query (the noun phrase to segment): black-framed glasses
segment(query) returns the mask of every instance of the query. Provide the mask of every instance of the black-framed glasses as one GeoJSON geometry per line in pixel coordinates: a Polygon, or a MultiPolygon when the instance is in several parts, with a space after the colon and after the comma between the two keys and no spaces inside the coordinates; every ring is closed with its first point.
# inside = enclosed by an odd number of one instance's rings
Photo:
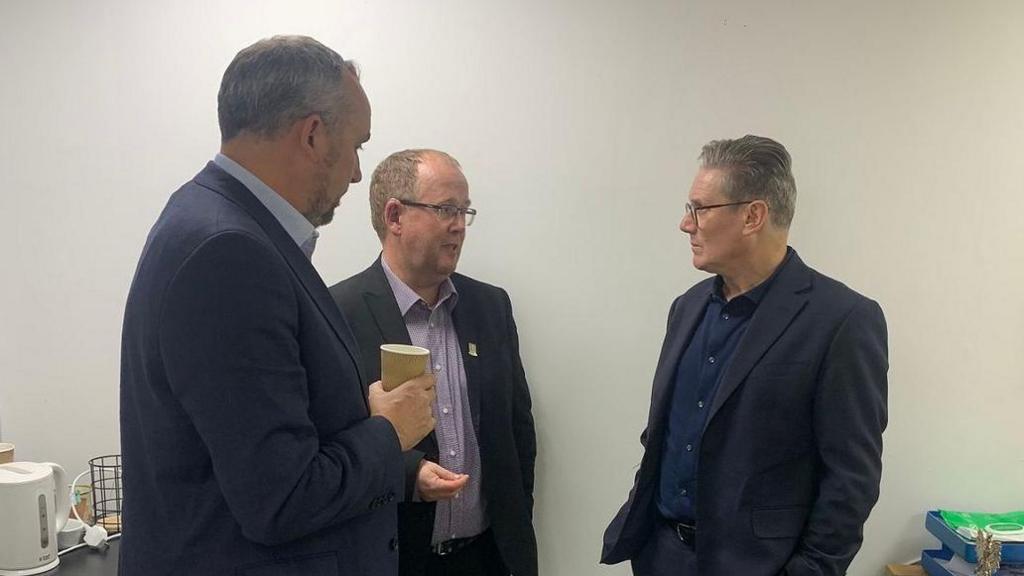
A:
{"type": "Polygon", "coordinates": [[[423,203],[399,199],[398,201],[403,205],[423,208],[433,210],[438,218],[444,221],[449,221],[460,215],[464,217],[466,226],[470,226],[473,222],[478,210],[471,208],[464,208],[449,204],[436,205],[436,204],[423,203]]]}
{"type": "Polygon", "coordinates": [[[724,207],[748,204],[755,202],[757,200],[745,200],[747,201],[742,201],[709,205],[705,206],[695,206],[688,202],[685,205],[686,216],[689,216],[694,222],[695,227],[699,229],[699,222],[698,213],[701,211],[724,207]]]}

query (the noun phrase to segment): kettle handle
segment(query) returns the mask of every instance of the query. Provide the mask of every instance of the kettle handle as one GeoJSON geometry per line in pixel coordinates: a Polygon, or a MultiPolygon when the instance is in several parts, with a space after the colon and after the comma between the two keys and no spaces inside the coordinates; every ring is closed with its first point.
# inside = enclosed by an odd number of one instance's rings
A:
{"type": "Polygon", "coordinates": [[[54,488],[56,515],[56,531],[59,532],[63,529],[69,517],[70,511],[70,496],[67,490],[67,475],[63,467],[55,463],[50,462],[40,463],[45,466],[50,466],[53,471],[54,488]]]}

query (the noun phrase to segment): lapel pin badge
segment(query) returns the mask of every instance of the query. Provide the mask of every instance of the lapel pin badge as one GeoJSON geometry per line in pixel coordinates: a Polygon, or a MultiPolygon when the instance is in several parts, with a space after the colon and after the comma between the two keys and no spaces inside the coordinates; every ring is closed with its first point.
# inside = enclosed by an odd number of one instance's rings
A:
{"type": "Polygon", "coordinates": [[[468,354],[473,357],[477,357],[478,356],[477,347],[476,343],[470,342],[468,344],[468,354]]]}

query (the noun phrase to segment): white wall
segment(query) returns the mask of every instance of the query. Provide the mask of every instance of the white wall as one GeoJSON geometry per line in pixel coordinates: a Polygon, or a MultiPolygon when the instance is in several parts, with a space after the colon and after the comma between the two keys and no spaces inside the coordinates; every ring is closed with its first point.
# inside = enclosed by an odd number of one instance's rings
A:
{"type": "MultiPolygon", "coordinates": [[[[164,3],[3,0],[0,4],[0,242],[2,322],[0,330],[0,412],[4,439],[16,442],[20,459],[59,461],[77,472],[91,456],[117,451],[119,334],[123,303],[144,237],[169,194],[218,150],[215,97],[222,70],[240,47],[275,33],[309,33],[360,63],[374,111],[373,138],[363,158],[367,174],[388,152],[413,145],[443,148],[463,161],[480,215],[470,234],[460,270],[506,287],[513,296],[534,398],[540,445],[536,518],[545,575],[627,574],[626,567],[596,567],[601,533],[631,484],[668,303],[702,275],[690,268],[686,243],[676,228],[701,143],[751,132],[779,138],[792,152],[800,195],[792,241],[806,261],[882,302],[890,327],[890,414],[881,500],[866,528],[865,545],[850,574],[878,574],[883,563],[915,557],[930,540],[923,531],[923,510],[938,508],[1024,509],[1024,435],[1016,432],[1024,399],[1024,201],[1022,193],[1024,3],[951,1],[771,2],[748,0],[686,2],[597,0],[328,2],[177,1],[164,3]]],[[[377,253],[363,185],[354,186],[318,246],[315,263],[328,284],[361,270],[377,253]]]]}

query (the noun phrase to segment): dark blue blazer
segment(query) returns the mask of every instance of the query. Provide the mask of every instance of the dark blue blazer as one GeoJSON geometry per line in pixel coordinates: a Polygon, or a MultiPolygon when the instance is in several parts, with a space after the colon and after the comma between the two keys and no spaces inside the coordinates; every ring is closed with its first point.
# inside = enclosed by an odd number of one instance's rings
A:
{"type": "MultiPolygon", "coordinates": [[[[698,468],[696,556],[700,576],[842,575],[862,543],[862,526],[878,497],[883,433],[887,420],[887,333],[883,314],[877,303],[812,270],[794,253],[765,295],[722,378],[705,426],[698,468]]],[[[629,498],[605,531],[601,562],[614,563],[635,557],[660,518],[655,502],[671,391],[677,363],[702,317],[714,279],[706,279],[675,300],[670,310],[667,332],[654,380],[648,426],[640,440],[646,449],[629,498]]]]}
{"type": "Polygon", "coordinates": [[[354,337],[315,269],[275,218],[246,187],[212,163],[172,196],[147,239],[127,300],[122,339],[121,416],[124,497],[120,573],[125,576],[393,575],[397,573],[396,507],[403,488],[402,458],[398,437],[388,421],[370,416],[354,337]]]}

